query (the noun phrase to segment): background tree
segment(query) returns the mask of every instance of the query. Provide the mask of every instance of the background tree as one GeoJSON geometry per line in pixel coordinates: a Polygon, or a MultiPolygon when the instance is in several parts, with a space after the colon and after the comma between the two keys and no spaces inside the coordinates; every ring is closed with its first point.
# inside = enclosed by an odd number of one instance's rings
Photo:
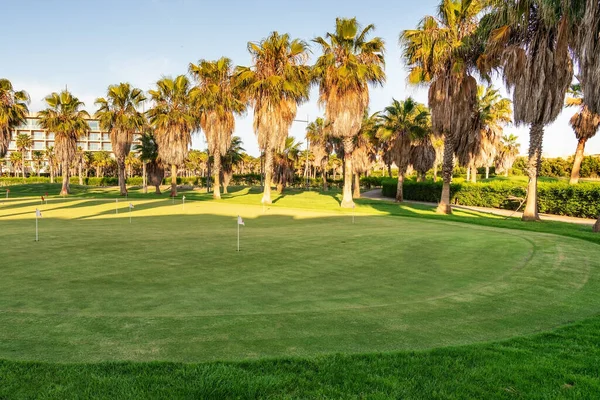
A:
{"type": "Polygon", "coordinates": [[[327,166],[332,150],[332,145],[329,139],[328,132],[330,125],[322,118],[318,118],[314,121],[309,123],[306,130],[306,138],[310,143],[310,149],[314,158],[314,165],[320,169],[322,175],[323,185],[323,190],[328,191],[327,180],[327,166]]]}
{"type": "Polygon", "coordinates": [[[22,173],[23,183],[25,183],[25,162],[27,158],[27,152],[33,145],[33,141],[31,137],[27,134],[19,134],[16,138],[16,146],[18,150],[22,155],[22,169],[21,167],[22,173]]]}
{"type": "Polygon", "coordinates": [[[22,90],[18,91],[14,90],[12,83],[7,79],[2,78],[0,81],[0,158],[4,158],[7,152],[11,138],[11,131],[15,128],[26,123],[26,118],[29,112],[28,105],[30,100],[28,93],[22,90]]]}
{"type": "Polygon", "coordinates": [[[493,28],[489,37],[487,55],[485,59],[492,66],[501,69],[505,83],[513,92],[514,112],[515,124],[530,124],[530,134],[528,172],[529,179],[527,200],[522,219],[526,221],[538,220],[537,195],[537,180],[541,164],[544,127],[555,120],[562,110],[566,92],[573,77],[573,65],[569,53],[569,43],[571,32],[569,1],[519,0],[518,5],[513,1],[498,1],[494,4],[495,10],[487,19],[493,28]]]}
{"type": "Polygon", "coordinates": [[[222,165],[223,187],[223,193],[228,193],[228,187],[233,176],[235,166],[239,164],[243,161],[243,153],[245,150],[242,146],[242,141],[239,136],[232,137],[230,146],[226,153],[222,156],[222,160],[221,165],[222,165]]]}
{"type": "Polygon", "coordinates": [[[570,184],[577,184],[580,177],[581,164],[583,160],[584,156],[586,142],[591,138],[595,136],[600,126],[600,115],[592,112],[588,106],[583,103],[583,94],[580,84],[572,84],[569,90],[569,95],[566,100],[566,106],[571,107],[575,106],[580,108],[570,120],[570,124],[578,141],[578,143],[575,155],[570,180],[570,184]]]}
{"type": "Polygon", "coordinates": [[[298,39],[291,39],[288,34],[281,35],[277,32],[273,32],[266,38],[257,43],[253,42],[248,43],[248,50],[252,57],[252,67],[238,67],[237,72],[240,84],[243,89],[244,98],[248,100],[254,110],[253,128],[258,138],[259,148],[264,154],[264,166],[265,176],[262,203],[271,204],[271,189],[274,152],[279,152],[284,150],[289,129],[296,115],[298,105],[307,100],[309,95],[310,69],[307,65],[309,51],[306,43],[298,39]]]}
{"type": "Polygon", "coordinates": [[[198,175],[204,177],[206,176],[206,172],[208,164],[208,159],[209,157],[206,151],[195,150],[191,150],[188,154],[187,160],[186,164],[191,171],[192,171],[194,175],[198,175]]]}
{"type": "Polygon", "coordinates": [[[78,170],[79,185],[83,185],[84,184],[83,177],[83,167],[85,151],[80,147],[77,147],[75,159],[75,162],[77,166],[78,170]]]}
{"type": "Polygon", "coordinates": [[[148,91],[154,104],[154,105],[147,113],[150,123],[154,130],[154,135],[161,161],[171,165],[171,197],[177,196],[177,174],[178,166],[183,165],[188,153],[191,142],[191,134],[199,128],[199,117],[192,105],[191,92],[192,86],[188,78],[184,75],[179,75],[174,79],[166,77],[158,81],[156,89],[148,91]]]}
{"type": "Polygon", "coordinates": [[[60,194],[65,195],[69,194],[69,168],[75,156],[78,138],[89,133],[90,128],[86,120],[90,118],[88,113],[82,108],[85,104],[66,90],[59,93],[55,92],[45,98],[48,108],[39,112],[40,122],[40,126],[44,129],[55,133],[55,152],[58,159],[62,165],[62,186],[60,194]]]}
{"type": "Polygon", "coordinates": [[[360,129],[363,115],[369,104],[369,85],[381,85],[385,82],[384,63],[384,41],[378,37],[367,40],[368,37],[376,27],[371,24],[362,29],[356,18],[348,19],[337,18],[334,32],[322,37],[316,37],[313,41],[321,46],[323,54],[318,58],[314,67],[314,75],[319,85],[319,103],[325,105],[325,117],[331,124],[331,135],[342,139],[344,150],[344,183],[342,207],[351,207],[355,204],[352,199],[352,155],[354,148],[354,140],[360,129]]]}
{"type": "Polygon", "coordinates": [[[426,173],[433,168],[436,160],[436,150],[432,142],[434,138],[433,134],[430,133],[418,138],[412,143],[409,156],[411,164],[417,173],[417,181],[421,182],[425,181],[426,173]]]}
{"type": "Polygon", "coordinates": [[[144,193],[147,193],[147,182],[149,178],[151,184],[155,186],[155,194],[161,194],[160,186],[164,177],[164,168],[159,158],[158,150],[158,146],[155,140],[152,130],[148,128],[145,133],[140,136],[140,144],[135,145],[134,149],[138,154],[143,163],[143,170],[144,180],[143,178],[144,193]]]}
{"type": "Polygon", "coordinates": [[[370,116],[367,109],[365,112],[359,133],[356,137],[352,157],[352,164],[354,171],[353,198],[360,198],[360,175],[368,173],[372,168],[377,156],[378,143],[377,132],[379,127],[378,123],[379,115],[378,111],[370,116]]]}
{"type": "Polygon", "coordinates": [[[393,99],[392,104],[384,109],[380,116],[380,127],[378,132],[378,136],[381,141],[389,143],[390,152],[393,154],[395,164],[398,168],[398,181],[396,197],[396,201],[403,202],[403,184],[407,168],[411,165],[410,152],[412,143],[430,133],[430,115],[425,105],[416,102],[410,97],[404,101],[400,101],[393,99]]]}
{"type": "Polygon", "coordinates": [[[23,157],[23,153],[19,151],[14,151],[10,153],[10,155],[9,159],[13,168],[13,173],[14,177],[17,177],[18,172],[23,169],[23,164],[24,162],[23,157]]]}
{"type": "Polygon", "coordinates": [[[95,103],[99,108],[95,115],[99,120],[101,129],[109,132],[113,151],[117,163],[120,194],[123,196],[127,194],[125,171],[125,160],[131,149],[132,142],[134,133],[141,132],[145,124],[145,119],[143,113],[139,111],[139,108],[146,99],[142,90],[133,87],[128,83],[121,83],[117,85],[110,85],[107,90],[106,98],[100,98],[96,99],[95,103]]]}
{"type": "Polygon", "coordinates": [[[504,173],[504,176],[508,176],[509,172],[513,165],[519,153],[520,144],[517,143],[518,137],[512,134],[503,136],[499,145],[498,152],[495,165],[496,169],[496,174],[500,173],[504,173]]]}
{"type": "Polygon", "coordinates": [[[295,172],[295,165],[298,161],[300,153],[301,142],[297,142],[293,137],[287,137],[285,143],[285,145],[282,151],[276,153],[274,159],[274,179],[277,184],[277,190],[279,193],[283,193],[283,191],[289,184],[294,182],[295,172]]]}
{"type": "Polygon", "coordinates": [[[49,165],[50,183],[54,183],[55,174],[58,167],[58,160],[55,153],[54,148],[54,146],[50,146],[44,151],[44,155],[49,165]]]}
{"type": "Polygon", "coordinates": [[[200,124],[207,140],[209,154],[213,156],[214,161],[212,171],[214,179],[213,188],[213,198],[220,199],[221,158],[226,154],[231,143],[232,134],[235,128],[235,114],[242,114],[246,108],[241,96],[240,88],[237,82],[237,76],[234,72],[232,61],[228,58],[223,57],[215,61],[200,60],[197,65],[189,64],[189,71],[196,80],[198,84],[194,92],[194,99],[200,115],[200,124]]]}
{"type": "Polygon", "coordinates": [[[105,176],[106,167],[107,169],[110,165],[111,161],[110,153],[107,151],[98,151],[94,152],[93,159],[93,164],[96,170],[96,176],[102,178],[105,176]]]}
{"type": "Polygon", "coordinates": [[[35,168],[38,178],[40,175],[41,169],[41,165],[44,159],[44,151],[34,150],[32,153],[32,159],[34,166],[35,164],[35,168]]]}
{"type": "Polygon", "coordinates": [[[443,177],[443,187],[438,212],[451,214],[450,197],[450,186],[454,164],[455,143],[459,135],[468,134],[473,128],[473,118],[476,101],[477,83],[472,73],[475,68],[477,53],[473,43],[479,21],[478,19],[487,2],[475,0],[442,0],[438,9],[438,17],[426,16],[415,30],[404,30],[400,36],[400,41],[403,47],[403,56],[410,70],[408,79],[411,84],[429,84],[428,103],[431,110],[432,128],[436,135],[444,138],[444,150],[442,171],[443,177]]]}

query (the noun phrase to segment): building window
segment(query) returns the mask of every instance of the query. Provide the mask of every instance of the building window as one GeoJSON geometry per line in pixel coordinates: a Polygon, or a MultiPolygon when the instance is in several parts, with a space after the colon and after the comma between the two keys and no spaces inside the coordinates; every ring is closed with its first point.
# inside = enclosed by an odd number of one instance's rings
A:
{"type": "Polygon", "coordinates": [[[89,136],[89,140],[97,141],[100,140],[100,134],[96,133],[90,133],[89,136]]]}
{"type": "Polygon", "coordinates": [[[39,119],[31,118],[32,119],[28,119],[28,123],[29,129],[40,129],[39,119]]]}
{"type": "Polygon", "coordinates": [[[14,140],[10,142],[9,145],[9,149],[16,149],[16,140],[15,142],[14,140]]]}
{"type": "Polygon", "coordinates": [[[91,130],[94,131],[99,131],[99,125],[98,121],[88,121],[88,125],[89,125],[91,130]]]}
{"type": "Polygon", "coordinates": [[[52,147],[56,144],[55,143],[54,141],[50,141],[48,142],[47,143],[47,147],[52,147]]]}
{"type": "Polygon", "coordinates": [[[33,145],[33,149],[36,150],[41,150],[45,149],[44,142],[40,141],[35,141],[33,145]]]}
{"type": "Polygon", "coordinates": [[[110,139],[110,135],[107,133],[103,133],[102,136],[102,140],[105,141],[109,141],[110,139]]]}
{"type": "Polygon", "coordinates": [[[33,135],[35,140],[44,140],[45,138],[45,132],[41,131],[35,131],[33,135]]]}
{"type": "Polygon", "coordinates": [[[48,134],[47,132],[47,140],[54,140],[55,138],[55,134],[53,132],[49,132],[48,134]]]}
{"type": "Polygon", "coordinates": [[[100,150],[100,144],[98,143],[89,143],[89,150],[93,151],[97,151],[100,150]]]}
{"type": "Polygon", "coordinates": [[[108,151],[112,151],[112,147],[111,143],[103,143],[102,148],[103,150],[108,151]]]}

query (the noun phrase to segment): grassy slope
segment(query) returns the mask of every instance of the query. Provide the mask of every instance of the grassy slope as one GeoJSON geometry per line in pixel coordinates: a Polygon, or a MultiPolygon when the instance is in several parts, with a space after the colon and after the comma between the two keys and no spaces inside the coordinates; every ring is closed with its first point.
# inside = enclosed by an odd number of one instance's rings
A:
{"type": "MultiPolygon", "coordinates": [[[[369,395],[373,397],[490,397],[590,397],[599,390],[599,373],[595,363],[599,357],[598,340],[599,318],[595,317],[584,322],[547,334],[488,345],[474,345],[415,353],[409,352],[363,355],[325,356],[304,360],[297,359],[238,363],[216,363],[185,365],[156,363],[84,364],[69,365],[26,363],[7,361],[0,363],[0,396],[23,397],[43,393],[55,398],[76,397],[95,395],[99,397],[146,397],[149,393],[185,397],[348,397],[369,395]]],[[[516,221],[487,218],[472,214],[448,218],[437,216],[424,207],[407,207],[363,201],[356,214],[388,214],[469,222],[485,225],[522,228],[557,233],[597,242],[597,237],[576,226],[555,223],[525,224],[516,221]]],[[[333,196],[299,195],[292,193],[272,206],[271,212],[282,206],[301,208],[315,207],[329,209],[332,214],[346,213],[337,208],[333,196]]],[[[256,194],[227,198],[226,203],[256,203],[256,194]]],[[[204,200],[207,196],[187,193],[188,200],[204,200]]],[[[105,192],[86,195],[108,196],[105,192]]]]}

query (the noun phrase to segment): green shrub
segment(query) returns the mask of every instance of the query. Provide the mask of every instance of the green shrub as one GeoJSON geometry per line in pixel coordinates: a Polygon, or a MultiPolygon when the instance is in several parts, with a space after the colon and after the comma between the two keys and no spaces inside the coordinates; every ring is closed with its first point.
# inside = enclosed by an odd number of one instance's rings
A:
{"type": "MultiPolygon", "coordinates": [[[[570,185],[565,182],[538,182],[538,206],[541,213],[587,218],[597,218],[600,213],[600,185],[591,183],[583,183],[576,185],[570,185]]],[[[496,208],[515,210],[520,202],[517,198],[525,198],[527,182],[494,181],[474,184],[464,182],[451,184],[451,203],[469,206],[496,208]]],[[[442,181],[435,182],[429,181],[420,183],[408,180],[404,184],[403,191],[405,200],[437,203],[441,197],[442,181]]],[[[382,192],[383,196],[395,198],[397,181],[388,179],[383,181],[382,192]]]]}

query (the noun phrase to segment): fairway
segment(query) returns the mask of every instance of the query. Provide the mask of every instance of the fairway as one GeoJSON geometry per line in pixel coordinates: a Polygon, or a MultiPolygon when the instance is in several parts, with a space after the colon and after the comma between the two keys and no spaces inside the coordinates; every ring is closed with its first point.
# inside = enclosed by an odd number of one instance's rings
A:
{"type": "Polygon", "coordinates": [[[423,349],[504,339],[548,330],[600,313],[600,246],[589,242],[547,234],[476,226],[459,223],[358,213],[353,224],[350,214],[286,207],[286,198],[269,209],[228,200],[214,202],[200,196],[183,207],[180,201],[134,198],[130,224],[127,202],[93,198],[53,199],[47,206],[34,199],[12,200],[0,205],[2,277],[0,281],[0,359],[63,362],[92,362],[113,360],[194,362],[288,356],[304,357],[330,353],[361,353],[423,349]],[[40,242],[34,242],[34,208],[41,207],[40,242]],[[236,252],[237,214],[245,219],[241,231],[241,252],[236,252]]]}

